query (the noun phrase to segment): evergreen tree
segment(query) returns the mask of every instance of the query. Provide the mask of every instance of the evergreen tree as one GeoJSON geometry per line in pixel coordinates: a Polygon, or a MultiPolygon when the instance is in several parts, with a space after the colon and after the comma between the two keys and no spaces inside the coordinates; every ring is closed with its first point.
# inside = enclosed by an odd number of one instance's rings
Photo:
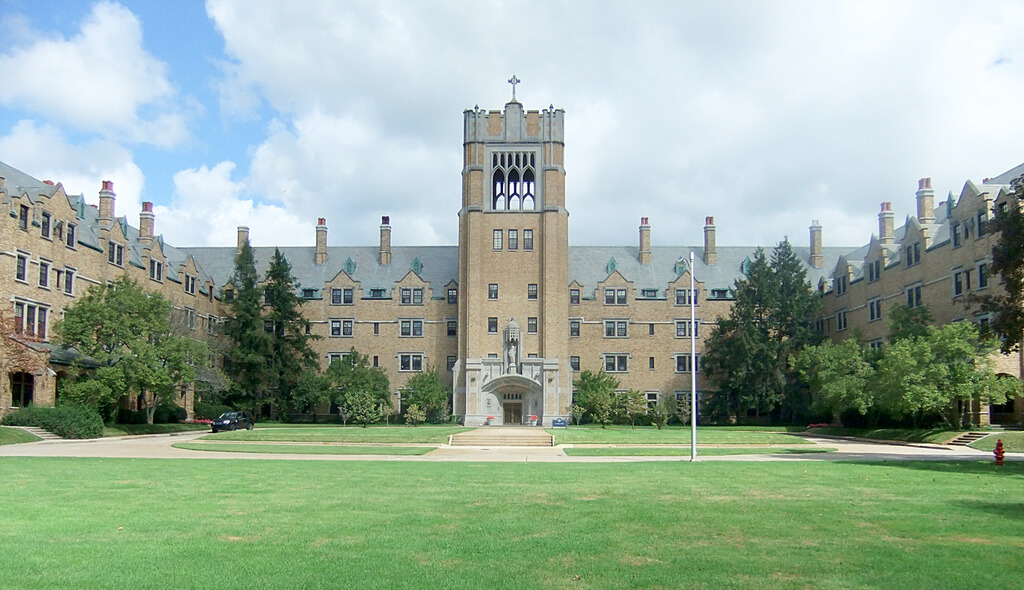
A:
{"type": "Polygon", "coordinates": [[[808,284],[803,266],[786,239],[777,245],[769,261],[763,249],[756,250],[745,271],[745,278],[737,281],[734,288],[736,299],[728,317],[720,319],[706,343],[702,367],[719,390],[713,401],[721,414],[732,417],[747,409],[753,409],[757,416],[778,410],[779,418],[795,420],[808,410],[809,397],[795,370],[790,367],[789,359],[805,346],[817,343],[821,338],[813,331],[813,318],[821,302],[808,284]]]}
{"type": "Polygon", "coordinates": [[[269,361],[269,380],[276,392],[278,401],[289,406],[291,393],[303,372],[317,370],[316,356],[309,343],[317,337],[309,333],[311,323],[301,315],[300,307],[304,301],[296,294],[300,286],[291,272],[291,265],[276,247],[264,280],[265,324],[272,334],[269,361]]]}
{"type": "Polygon", "coordinates": [[[234,272],[231,281],[233,296],[229,304],[231,312],[224,329],[229,345],[226,356],[227,372],[231,375],[232,381],[226,402],[232,405],[256,408],[270,399],[271,393],[268,385],[272,381],[269,369],[272,350],[272,335],[266,330],[263,315],[262,296],[253,251],[247,240],[236,256],[234,272]]]}
{"type": "Polygon", "coordinates": [[[990,274],[999,274],[1003,293],[987,293],[981,296],[971,295],[969,302],[982,311],[994,314],[988,326],[992,332],[1002,338],[1001,352],[1008,354],[1019,349],[1024,340],[1024,213],[1021,209],[1021,204],[1024,199],[1024,176],[1012,182],[1013,192],[1005,208],[997,210],[993,219],[988,222],[987,232],[1000,236],[992,250],[992,263],[989,269],[990,274]]]}

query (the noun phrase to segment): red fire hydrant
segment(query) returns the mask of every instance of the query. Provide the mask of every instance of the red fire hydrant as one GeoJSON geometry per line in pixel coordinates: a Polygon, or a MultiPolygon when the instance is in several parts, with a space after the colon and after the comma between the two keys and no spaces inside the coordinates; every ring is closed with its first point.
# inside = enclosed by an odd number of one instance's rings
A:
{"type": "Polygon", "coordinates": [[[1000,438],[997,442],[994,450],[995,462],[996,465],[1003,465],[1004,453],[1003,444],[1000,438]]]}

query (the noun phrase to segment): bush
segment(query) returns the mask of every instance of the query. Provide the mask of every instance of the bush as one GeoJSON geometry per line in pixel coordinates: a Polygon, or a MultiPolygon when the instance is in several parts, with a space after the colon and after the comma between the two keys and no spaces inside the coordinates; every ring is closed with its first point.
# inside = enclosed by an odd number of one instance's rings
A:
{"type": "Polygon", "coordinates": [[[63,405],[56,407],[27,406],[5,416],[2,423],[6,425],[38,427],[64,438],[78,439],[95,438],[101,437],[103,433],[103,422],[99,413],[93,408],[76,405],[63,405]]]}
{"type": "Polygon", "coordinates": [[[154,413],[154,424],[172,424],[179,423],[187,419],[187,411],[183,408],[173,403],[167,403],[158,405],[154,413]]]}
{"type": "Polygon", "coordinates": [[[233,411],[231,407],[225,405],[207,402],[197,401],[194,407],[195,419],[214,419],[226,412],[233,411]]]}
{"type": "Polygon", "coordinates": [[[146,424],[147,422],[146,412],[143,410],[132,410],[121,407],[123,408],[118,408],[115,422],[118,424],[146,424]]]}

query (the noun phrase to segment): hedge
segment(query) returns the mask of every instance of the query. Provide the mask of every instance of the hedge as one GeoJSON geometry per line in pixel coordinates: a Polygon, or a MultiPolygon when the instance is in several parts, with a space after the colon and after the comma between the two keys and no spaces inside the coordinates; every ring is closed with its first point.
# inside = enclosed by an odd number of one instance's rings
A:
{"type": "Polygon", "coordinates": [[[102,437],[103,431],[103,422],[101,416],[95,409],[83,406],[71,405],[64,405],[55,407],[27,406],[7,415],[2,419],[2,424],[14,426],[29,426],[41,428],[61,437],[75,439],[98,438],[102,437]]]}

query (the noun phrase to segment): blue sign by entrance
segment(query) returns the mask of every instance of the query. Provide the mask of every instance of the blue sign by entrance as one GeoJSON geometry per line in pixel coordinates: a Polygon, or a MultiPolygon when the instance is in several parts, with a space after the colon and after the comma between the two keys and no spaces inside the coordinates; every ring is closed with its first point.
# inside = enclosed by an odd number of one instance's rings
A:
{"type": "Polygon", "coordinates": [[[552,428],[567,428],[567,421],[563,418],[555,418],[552,423],[552,428]]]}

